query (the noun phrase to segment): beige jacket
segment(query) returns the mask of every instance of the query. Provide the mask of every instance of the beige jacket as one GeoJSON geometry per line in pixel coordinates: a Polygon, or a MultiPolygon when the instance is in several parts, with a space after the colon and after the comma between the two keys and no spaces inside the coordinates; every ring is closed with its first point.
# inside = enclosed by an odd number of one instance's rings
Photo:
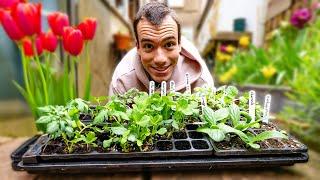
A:
{"type": "MultiPolygon", "coordinates": [[[[182,47],[178,61],[171,78],[168,82],[172,80],[175,82],[176,91],[183,92],[185,91],[185,75],[187,72],[190,74],[190,78],[191,88],[199,87],[205,84],[212,86],[213,84],[213,79],[205,63],[201,57],[198,51],[192,43],[186,39],[182,37],[181,42],[182,47]]],[[[132,88],[136,88],[141,91],[145,91],[148,92],[149,86],[149,80],[147,75],[141,63],[140,58],[135,47],[125,55],[116,68],[112,78],[109,89],[109,95],[118,94],[122,94],[132,88]]],[[[169,83],[166,84],[169,86],[169,83]]]]}

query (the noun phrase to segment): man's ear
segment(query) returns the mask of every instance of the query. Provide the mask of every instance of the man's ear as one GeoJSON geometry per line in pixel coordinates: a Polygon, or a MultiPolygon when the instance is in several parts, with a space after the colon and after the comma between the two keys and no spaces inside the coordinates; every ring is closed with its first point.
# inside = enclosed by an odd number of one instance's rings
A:
{"type": "Polygon", "coordinates": [[[138,41],[135,41],[136,46],[138,55],[140,56],[140,49],[141,51],[138,41]]]}

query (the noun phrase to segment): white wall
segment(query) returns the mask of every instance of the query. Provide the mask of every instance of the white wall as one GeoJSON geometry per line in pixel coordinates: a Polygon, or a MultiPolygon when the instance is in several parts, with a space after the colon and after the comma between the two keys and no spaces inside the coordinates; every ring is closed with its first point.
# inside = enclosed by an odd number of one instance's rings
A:
{"type": "Polygon", "coordinates": [[[219,10],[218,19],[217,32],[222,31],[233,31],[233,20],[237,18],[246,18],[246,30],[253,33],[253,43],[256,45],[261,45],[262,41],[263,29],[263,24],[265,16],[266,10],[266,5],[269,0],[221,0],[219,10]]]}

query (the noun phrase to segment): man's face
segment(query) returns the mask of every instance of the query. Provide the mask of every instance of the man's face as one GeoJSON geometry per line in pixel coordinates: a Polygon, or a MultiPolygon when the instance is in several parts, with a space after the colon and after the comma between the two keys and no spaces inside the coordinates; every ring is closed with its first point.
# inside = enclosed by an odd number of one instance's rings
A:
{"type": "Polygon", "coordinates": [[[178,41],[178,27],[176,23],[171,16],[166,16],[162,23],[158,26],[153,25],[144,18],[140,20],[137,26],[137,30],[139,45],[137,48],[139,54],[144,68],[148,73],[154,81],[159,82],[166,81],[170,79],[172,75],[174,68],[177,63],[181,47],[178,41]]]}

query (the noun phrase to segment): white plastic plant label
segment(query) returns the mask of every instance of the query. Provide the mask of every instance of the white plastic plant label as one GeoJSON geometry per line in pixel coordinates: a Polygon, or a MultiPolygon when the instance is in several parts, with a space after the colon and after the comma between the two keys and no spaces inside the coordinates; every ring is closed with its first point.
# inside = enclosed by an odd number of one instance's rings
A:
{"type": "Polygon", "coordinates": [[[191,90],[190,79],[190,74],[188,73],[185,74],[186,89],[186,93],[191,94],[191,90]]]}
{"type": "Polygon", "coordinates": [[[149,94],[150,96],[154,93],[155,89],[155,82],[154,81],[150,81],[149,84],[149,94]]]}
{"type": "Polygon", "coordinates": [[[161,96],[166,96],[166,81],[162,81],[161,86],[161,96]]]}
{"type": "Polygon", "coordinates": [[[252,120],[250,121],[255,121],[255,112],[256,96],[256,92],[252,90],[250,91],[249,92],[249,114],[252,120]]]}
{"type": "Polygon", "coordinates": [[[175,83],[172,79],[170,82],[170,93],[175,93],[175,83]]]}
{"type": "Polygon", "coordinates": [[[262,121],[265,123],[269,123],[270,111],[271,99],[271,95],[269,94],[265,96],[264,107],[263,113],[263,117],[262,121]]]}
{"type": "Polygon", "coordinates": [[[203,110],[204,112],[204,107],[206,107],[207,106],[206,97],[205,95],[201,95],[201,102],[202,114],[204,113],[203,110]]]}

